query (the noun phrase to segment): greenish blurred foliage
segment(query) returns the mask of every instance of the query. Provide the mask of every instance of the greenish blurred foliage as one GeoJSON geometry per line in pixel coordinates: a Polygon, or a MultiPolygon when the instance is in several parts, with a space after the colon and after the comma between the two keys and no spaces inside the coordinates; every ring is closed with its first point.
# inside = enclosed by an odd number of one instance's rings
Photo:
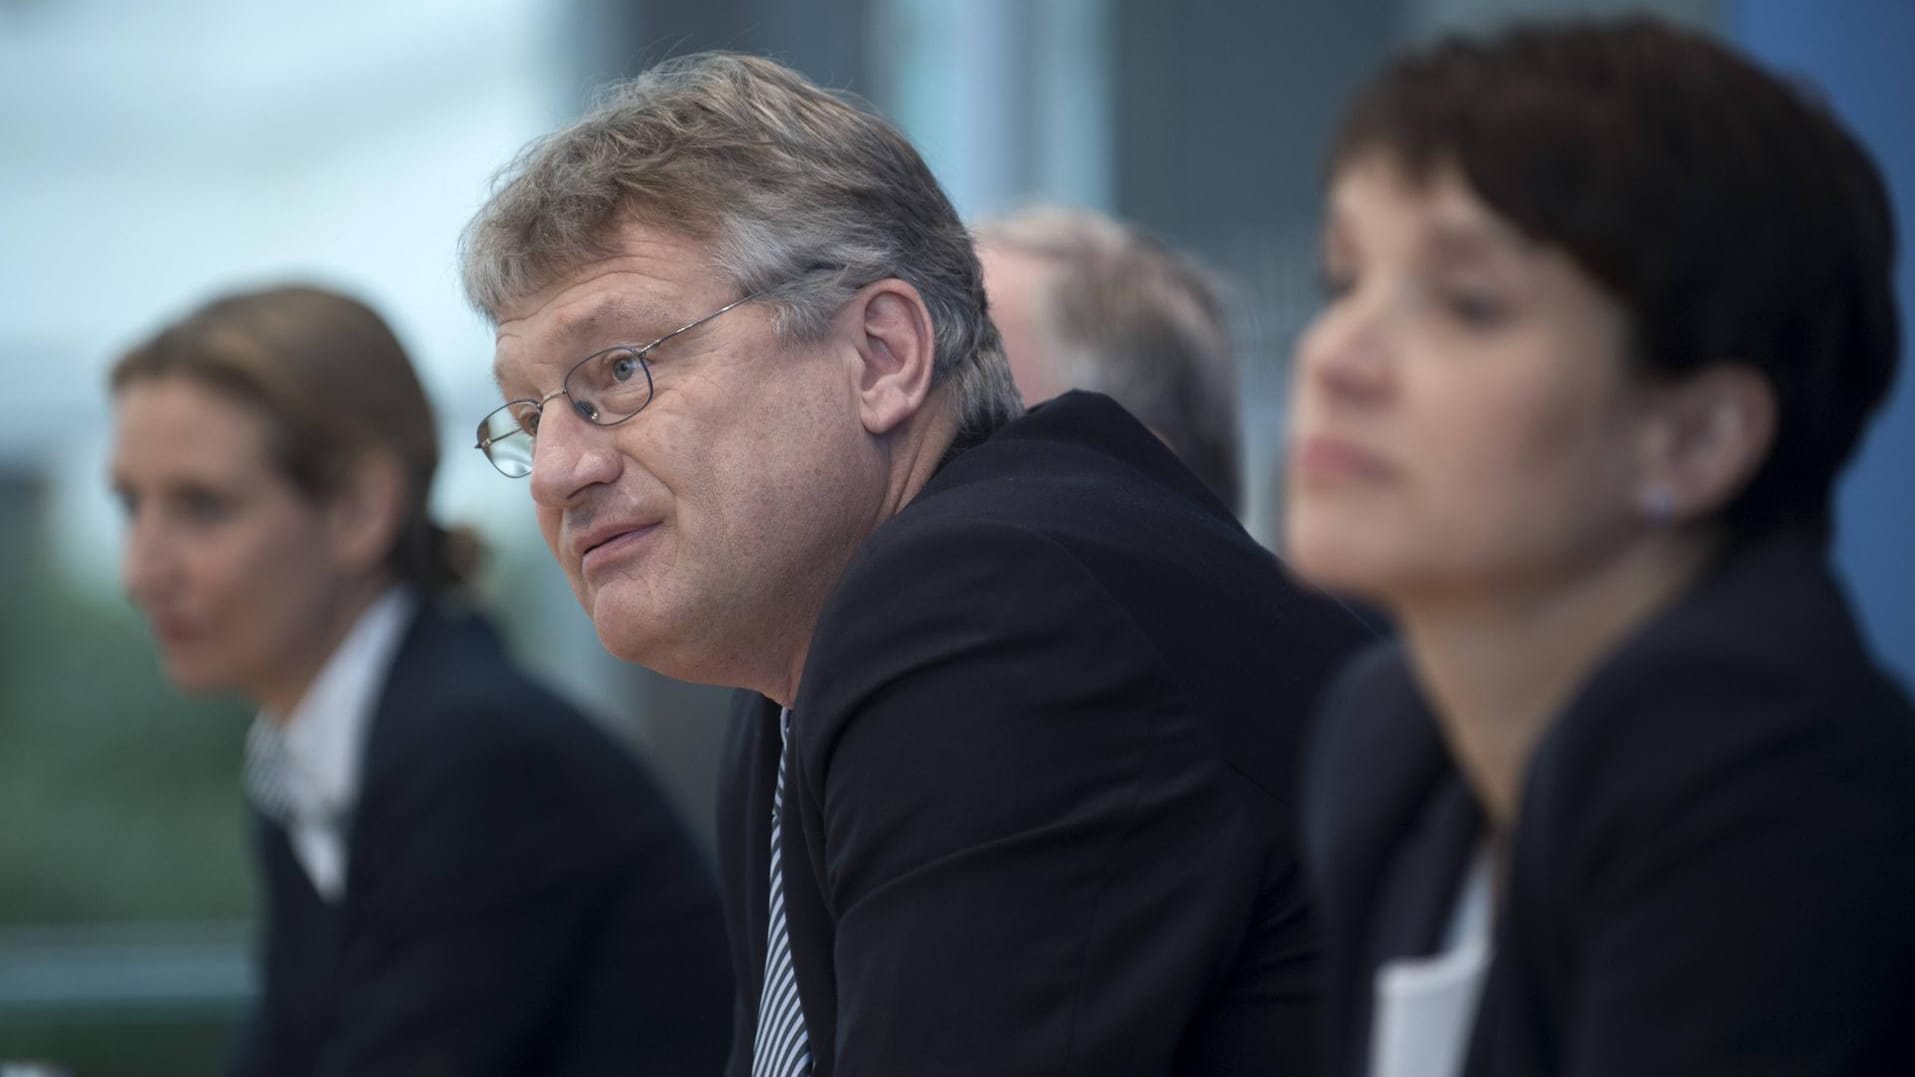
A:
{"type": "Polygon", "coordinates": [[[234,1033],[231,1017],[159,1018],[108,1011],[77,1018],[23,1022],[0,1016],[0,1060],[44,1061],[75,1077],[206,1077],[224,1070],[234,1033]]]}
{"type": "MultiPolygon", "coordinates": [[[[238,774],[248,711],[235,701],[184,699],[165,682],[145,629],[110,579],[78,586],[57,569],[55,551],[46,537],[44,493],[37,483],[0,476],[0,937],[27,925],[53,926],[85,941],[90,924],[148,923],[250,918],[255,902],[238,774]]],[[[43,1003],[0,1007],[0,1061],[43,1059],[78,1077],[205,1075],[221,1070],[244,1000],[236,997],[221,1004],[118,1006],[43,1003]]]]}

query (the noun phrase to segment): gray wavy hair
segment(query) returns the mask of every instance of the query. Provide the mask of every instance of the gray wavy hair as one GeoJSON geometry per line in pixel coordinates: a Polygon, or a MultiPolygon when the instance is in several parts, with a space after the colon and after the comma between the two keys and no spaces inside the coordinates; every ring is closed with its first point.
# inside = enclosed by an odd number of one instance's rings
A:
{"type": "Polygon", "coordinates": [[[1050,350],[1046,358],[1063,384],[1108,394],[1159,435],[1234,513],[1241,509],[1241,459],[1236,361],[1222,280],[1204,266],[1139,230],[1095,211],[1043,205],[979,223],[975,239],[984,247],[1045,259],[1054,269],[1034,302],[1050,350]]]}
{"type": "Polygon", "coordinates": [[[628,82],[609,87],[588,115],[526,147],[496,178],[492,195],[467,226],[459,244],[463,284],[469,301],[487,318],[592,262],[614,256],[617,226],[630,221],[688,236],[710,249],[715,270],[771,307],[780,338],[793,343],[818,339],[834,314],[859,288],[879,279],[899,278],[914,286],[928,307],[935,336],[933,386],[946,385],[962,432],[989,432],[1024,410],[986,307],[980,267],[966,229],[932,173],[898,129],[847,95],[833,94],[769,59],[732,53],[703,53],[666,61],[628,82]]]}

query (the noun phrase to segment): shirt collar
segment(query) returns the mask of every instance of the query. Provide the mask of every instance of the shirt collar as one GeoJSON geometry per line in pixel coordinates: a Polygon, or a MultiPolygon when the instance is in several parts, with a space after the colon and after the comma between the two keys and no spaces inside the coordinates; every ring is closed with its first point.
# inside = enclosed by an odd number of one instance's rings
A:
{"type": "Polygon", "coordinates": [[[282,725],[264,711],[255,717],[249,740],[277,740],[284,759],[283,777],[288,808],[298,817],[309,820],[336,819],[350,813],[356,804],[367,732],[392,662],[418,601],[407,588],[394,586],[370,604],[309,685],[287,722],[282,725]]]}

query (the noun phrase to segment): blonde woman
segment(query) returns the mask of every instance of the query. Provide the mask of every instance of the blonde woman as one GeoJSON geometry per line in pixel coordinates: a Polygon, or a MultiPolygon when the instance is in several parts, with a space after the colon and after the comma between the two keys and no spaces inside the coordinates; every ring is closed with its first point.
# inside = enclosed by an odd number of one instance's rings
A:
{"type": "Polygon", "coordinates": [[[233,1062],[235,1074],[576,1074],[711,1071],[723,1062],[728,1036],[728,973],[715,890],[701,859],[628,753],[512,664],[490,626],[455,599],[471,546],[433,523],[426,504],[437,456],[428,402],[401,346],[375,312],[343,295],[297,287],[223,297],[133,348],[115,367],[113,485],[126,510],[125,585],[152,626],[167,675],[184,690],[236,692],[258,706],[246,767],[264,901],[261,996],[233,1062]]]}

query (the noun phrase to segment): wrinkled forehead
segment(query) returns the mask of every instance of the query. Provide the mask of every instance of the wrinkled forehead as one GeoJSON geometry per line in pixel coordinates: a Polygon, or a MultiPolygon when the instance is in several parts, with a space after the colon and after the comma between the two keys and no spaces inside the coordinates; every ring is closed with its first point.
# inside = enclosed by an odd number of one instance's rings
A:
{"type": "Polygon", "coordinates": [[[593,264],[559,282],[501,310],[495,328],[494,379],[509,397],[551,380],[548,368],[564,367],[587,354],[620,344],[645,344],[699,313],[700,304],[723,291],[699,250],[672,237],[652,237],[650,242],[628,245],[626,253],[593,264]]]}

